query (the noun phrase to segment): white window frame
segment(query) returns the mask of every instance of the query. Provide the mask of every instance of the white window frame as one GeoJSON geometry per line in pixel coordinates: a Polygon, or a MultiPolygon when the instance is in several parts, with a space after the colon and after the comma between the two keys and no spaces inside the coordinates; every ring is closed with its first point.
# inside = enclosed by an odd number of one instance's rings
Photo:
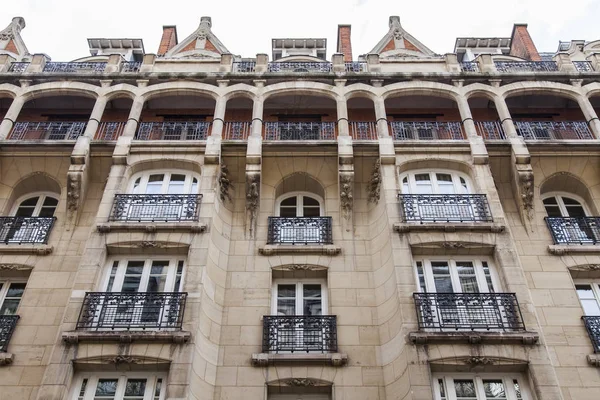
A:
{"type": "Polygon", "coordinates": [[[35,197],[39,197],[36,205],[33,212],[32,216],[35,217],[39,216],[39,213],[45,200],[49,197],[57,200],[57,205],[55,209],[55,213],[58,208],[60,201],[59,197],[56,193],[41,191],[43,192],[37,192],[29,193],[25,195],[21,196],[15,201],[10,213],[10,216],[15,216],[22,202],[31,198],[35,197]]]}
{"type": "Polygon", "coordinates": [[[183,290],[186,271],[186,258],[169,256],[164,257],[158,256],[150,257],[115,257],[108,260],[106,270],[101,284],[100,291],[106,292],[110,291],[108,287],[114,262],[118,262],[118,268],[113,285],[112,292],[117,293],[121,291],[127,265],[131,261],[144,261],[144,266],[143,273],[140,282],[140,289],[139,293],[145,293],[149,279],[151,267],[153,261],[168,261],[169,263],[167,275],[167,279],[165,283],[165,292],[182,292],[183,290]],[[174,287],[176,279],[178,263],[183,260],[183,267],[180,287],[176,291],[174,287]]]}
{"type": "MultiPolygon", "coordinates": [[[[600,309],[600,279],[574,279],[573,281],[574,285],[590,285],[599,309],[600,309]]],[[[588,315],[585,313],[585,309],[581,303],[581,299],[578,294],[577,297],[582,309],[582,315],[589,316],[600,316],[600,315],[588,315]]],[[[575,290],[576,292],[576,287],[575,290]]]]}
{"type": "Polygon", "coordinates": [[[167,169],[163,170],[159,169],[157,170],[147,170],[134,174],[129,180],[127,190],[127,194],[138,194],[142,195],[145,194],[150,175],[164,175],[160,194],[167,194],[168,187],[171,175],[185,175],[184,187],[183,194],[198,194],[191,191],[193,180],[196,179],[199,192],[200,177],[195,173],[186,170],[172,169],[167,169]],[[139,187],[143,188],[143,192],[138,193],[134,193],[135,183],[139,177],[140,180],[139,187]]]}
{"type": "MultiPolygon", "coordinates": [[[[321,286],[322,316],[329,315],[328,302],[328,291],[326,279],[322,278],[323,279],[274,279],[272,285],[272,296],[271,307],[272,315],[278,315],[277,313],[278,285],[282,284],[285,285],[289,285],[293,284],[296,285],[296,310],[302,310],[303,298],[303,285],[308,284],[320,284],[321,286]]],[[[305,314],[294,314],[301,316],[305,314]]]]}
{"type": "Polygon", "coordinates": [[[320,208],[320,216],[324,216],[324,201],[320,196],[310,192],[301,191],[289,192],[282,195],[277,198],[275,204],[275,216],[280,217],[281,202],[285,200],[292,197],[297,197],[296,203],[297,217],[303,217],[303,198],[304,196],[312,198],[318,201],[320,208]]]}
{"type": "Polygon", "coordinates": [[[456,269],[456,262],[472,262],[475,268],[475,275],[480,293],[490,293],[486,278],[483,269],[483,262],[487,263],[495,293],[501,293],[503,292],[499,277],[492,261],[487,257],[483,257],[473,258],[468,256],[464,257],[456,256],[451,257],[437,256],[415,258],[413,265],[417,292],[421,293],[421,287],[417,265],[417,262],[421,262],[424,274],[426,288],[428,293],[436,293],[434,278],[431,265],[431,261],[444,261],[448,263],[453,288],[459,288],[453,293],[461,293],[461,288],[458,273],[456,269]]]}
{"type": "MultiPolygon", "coordinates": [[[[12,283],[23,283],[26,285],[28,280],[25,278],[10,278],[6,279],[0,279],[0,283],[2,286],[0,289],[0,309],[4,304],[5,299],[6,301],[6,296],[9,288],[12,283]]],[[[25,294],[25,291],[22,296],[16,311],[16,315],[18,315],[18,310],[25,294]]],[[[26,286],[25,289],[26,291],[26,286]]]]}
{"type": "Polygon", "coordinates": [[[419,194],[416,189],[417,187],[415,175],[428,173],[431,178],[435,178],[431,180],[432,195],[445,194],[440,192],[436,174],[451,174],[454,190],[457,195],[462,194],[473,194],[473,186],[469,177],[465,174],[454,170],[444,169],[419,169],[408,171],[400,175],[400,191],[404,194],[419,194]],[[408,192],[404,193],[404,179],[408,178],[408,192]],[[464,189],[460,181],[461,177],[465,181],[467,188],[466,193],[463,193],[464,189]]]}
{"type": "MultiPolygon", "coordinates": [[[[541,196],[542,202],[549,198],[556,198],[559,209],[563,217],[568,217],[567,207],[564,203],[562,197],[567,197],[579,202],[583,209],[586,216],[590,216],[591,214],[585,200],[579,196],[568,192],[557,191],[546,193],[541,196]]],[[[545,210],[545,203],[544,206],[544,212],[545,210]]]]}
{"type": "Polygon", "coordinates": [[[162,379],[161,390],[159,400],[164,400],[166,397],[167,377],[167,373],[163,373],[125,372],[120,372],[116,371],[113,372],[78,373],[73,381],[70,399],[75,400],[79,400],[79,396],[83,380],[87,379],[86,391],[83,400],[93,400],[98,381],[101,379],[118,379],[118,383],[115,398],[115,400],[122,400],[124,395],[125,387],[127,379],[147,379],[147,384],[144,396],[144,400],[155,400],[154,393],[158,379],[162,379]]]}
{"type": "Polygon", "coordinates": [[[510,374],[478,373],[474,374],[466,373],[454,373],[450,374],[438,373],[432,374],[432,386],[434,393],[434,400],[456,400],[456,396],[453,382],[454,380],[469,379],[474,381],[477,394],[477,400],[486,400],[483,384],[483,380],[502,380],[504,383],[507,400],[528,400],[532,399],[529,392],[527,380],[522,374],[510,374]],[[442,379],[445,386],[446,398],[444,399],[440,396],[440,391],[439,380],[442,379]],[[517,380],[521,394],[521,398],[517,397],[514,385],[513,380],[517,380]]]}

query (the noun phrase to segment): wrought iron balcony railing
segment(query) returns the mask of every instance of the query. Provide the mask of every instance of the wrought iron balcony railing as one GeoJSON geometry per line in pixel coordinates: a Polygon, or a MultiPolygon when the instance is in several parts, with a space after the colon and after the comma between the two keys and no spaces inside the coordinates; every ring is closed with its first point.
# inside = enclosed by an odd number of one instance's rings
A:
{"type": "Polygon", "coordinates": [[[498,121],[476,121],[475,123],[476,129],[478,134],[484,138],[484,140],[505,140],[506,136],[501,123],[498,121]]]}
{"type": "Polygon", "coordinates": [[[586,122],[582,121],[554,122],[541,122],[515,121],[515,126],[518,135],[527,140],[571,140],[594,139],[594,137],[586,122]]]}
{"type": "Polygon", "coordinates": [[[98,127],[97,131],[95,135],[95,140],[112,141],[117,140],[122,134],[126,124],[126,122],[101,122],[98,127]]]}
{"type": "Polygon", "coordinates": [[[21,73],[25,72],[25,71],[30,64],[29,62],[12,62],[9,67],[8,72],[17,73],[21,73]]]}
{"type": "Polygon", "coordinates": [[[122,62],[121,65],[121,72],[124,73],[137,73],[141,70],[142,62],[136,61],[130,61],[128,62],[122,62]]]}
{"type": "Polygon", "coordinates": [[[578,72],[594,72],[594,70],[592,66],[592,63],[588,61],[573,61],[573,64],[578,72]]]}
{"type": "Polygon", "coordinates": [[[225,122],[224,126],[223,139],[228,140],[246,140],[250,134],[252,125],[252,122],[248,121],[243,121],[239,122],[225,122]]]}
{"type": "Polygon", "coordinates": [[[458,195],[451,194],[445,195],[409,194],[399,194],[400,203],[403,209],[404,219],[407,222],[492,222],[493,220],[486,195],[480,194],[458,195]]]}
{"type": "Polygon", "coordinates": [[[232,69],[233,73],[254,73],[255,71],[256,62],[250,61],[242,61],[238,62],[233,62],[232,69]]]}
{"type": "Polygon", "coordinates": [[[109,220],[110,221],[149,222],[167,222],[198,221],[200,204],[202,198],[201,194],[178,195],[164,194],[157,195],[151,194],[116,194],[109,220]]]}
{"type": "Polygon", "coordinates": [[[333,244],[332,235],[332,217],[268,217],[268,235],[267,244],[289,244],[293,245],[302,244],[333,244]]]}
{"type": "Polygon", "coordinates": [[[7,348],[13,333],[16,327],[17,322],[21,316],[15,315],[0,315],[0,352],[6,352],[7,348]]]}
{"type": "Polygon", "coordinates": [[[25,243],[38,244],[47,244],[51,230],[56,219],[55,217],[0,217],[0,242],[6,244],[21,244],[25,243]]]}
{"type": "Polygon", "coordinates": [[[559,71],[558,66],[555,61],[496,61],[495,64],[497,71],[502,72],[552,72],[559,71]]]}
{"type": "Polygon", "coordinates": [[[135,138],[135,139],[140,140],[206,140],[208,135],[211,123],[203,121],[196,122],[140,122],[135,138]]]}
{"type": "Polygon", "coordinates": [[[414,293],[413,296],[416,308],[418,325],[420,330],[461,331],[493,331],[497,330],[508,331],[524,331],[525,327],[519,304],[514,293],[414,293]]]}
{"type": "Polygon", "coordinates": [[[600,241],[600,217],[546,217],[545,219],[555,244],[598,244],[600,241]]]}
{"type": "Polygon", "coordinates": [[[105,62],[47,62],[43,68],[43,72],[60,73],[103,73],[106,67],[107,63],[105,62]]]}
{"type": "Polygon", "coordinates": [[[312,72],[321,73],[328,73],[332,71],[332,64],[329,62],[293,62],[272,62],[268,63],[268,72],[276,72],[299,73],[308,73],[312,72]]]}
{"type": "Polygon", "coordinates": [[[335,140],[335,122],[265,122],[265,140],[335,140]]]}
{"type": "Polygon", "coordinates": [[[461,62],[460,65],[461,71],[466,72],[479,72],[479,66],[478,62],[472,61],[468,61],[466,62],[461,62]]]}
{"type": "Polygon", "coordinates": [[[183,318],[187,296],[186,292],[154,292],[138,293],[102,292],[87,292],[84,298],[83,303],[76,326],[77,330],[109,331],[118,330],[178,330],[182,328],[183,318]]]}
{"type": "Polygon", "coordinates": [[[376,122],[366,122],[350,121],[349,124],[350,133],[351,137],[355,140],[378,140],[377,127],[376,122]]]}
{"type": "Polygon", "coordinates": [[[33,140],[75,140],[84,133],[87,123],[88,122],[15,122],[8,140],[20,140],[24,141],[33,140]]]}
{"type": "Polygon", "coordinates": [[[367,72],[367,63],[362,61],[352,61],[350,62],[345,62],[345,71],[347,72],[356,73],[360,73],[367,72]]]}
{"type": "Polygon", "coordinates": [[[464,140],[465,138],[460,122],[415,122],[395,121],[389,123],[392,136],[396,140],[464,140]]]}
{"type": "Polygon", "coordinates": [[[337,351],[337,327],[336,316],[263,316],[263,339],[262,352],[278,353],[301,352],[308,353],[312,352],[331,353],[337,351]]]}
{"type": "Polygon", "coordinates": [[[585,326],[593,345],[594,349],[594,353],[600,353],[600,316],[584,316],[582,317],[585,326]]]}

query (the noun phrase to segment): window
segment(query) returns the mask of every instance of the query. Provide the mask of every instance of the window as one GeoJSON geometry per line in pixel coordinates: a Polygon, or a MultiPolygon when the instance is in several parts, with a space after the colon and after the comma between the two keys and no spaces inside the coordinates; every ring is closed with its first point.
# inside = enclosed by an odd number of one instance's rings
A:
{"type": "Polygon", "coordinates": [[[49,233],[54,221],[53,217],[59,200],[53,195],[44,193],[33,193],[26,196],[22,197],[15,202],[15,206],[10,212],[11,219],[4,222],[0,228],[0,241],[7,243],[46,243],[48,239],[49,233]]]}
{"type": "Polygon", "coordinates": [[[171,172],[159,171],[149,171],[143,173],[137,174],[132,177],[130,187],[128,193],[132,194],[163,195],[169,194],[173,195],[184,194],[198,194],[198,178],[185,171],[175,171],[171,172]]]}
{"type": "Polygon", "coordinates": [[[546,212],[549,217],[585,217],[589,215],[583,201],[576,196],[569,194],[553,194],[555,193],[544,196],[543,201],[546,212]]]}
{"type": "Polygon", "coordinates": [[[460,173],[449,171],[412,171],[401,176],[403,194],[469,194],[471,191],[471,186],[467,177],[460,173]]]}
{"type": "Polygon", "coordinates": [[[16,315],[18,307],[23,295],[26,285],[26,280],[0,280],[0,315],[16,315]]]}
{"type": "Polygon", "coordinates": [[[88,373],[79,375],[74,381],[75,382],[73,391],[72,400],[161,400],[165,399],[166,385],[166,374],[158,374],[136,373],[126,372],[128,373],[98,373],[94,374],[88,373]]]}
{"type": "Polygon", "coordinates": [[[282,280],[276,280],[273,286],[273,302],[272,307],[273,315],[284,316],[292,316],[296,315],[303,316],[318,316],[327,314],[327,298],[326,285],[324,280],[308,280],[304,281],[282,280]]]}
{"type": "Polygon", "coordinates": [[[584,312],[584,316],[600,316],[600,280],[585,281],[583,280],[575,280],[575,285],[576,291],[584,312]]]}
{"type": "Polygon", "coordinates": [[[277,203],[277,216],[293,218],[294,217],[318,217],[322,215],[322,200],[317,196],[313,194],[295,193],[292,194],[288,193],[280,198],[277,203]]]}
{"type": "Polygon", "coordinates": [[[332,224],[331,217],[323,217],[323,200],[318,195],[295,192],[297,193],[288,193],[278,198],[276,202],[276,217],[269,217],[268,243],[272,244],[276,243],[281,244],[307,244],[311,243],[324,244],[328,244],[332,243],[332,224]]]}
{"type": "Polygon", "coordinates": [[[549,193],[543,197],[543,203],[548,217],[547,222],[552,234],[555,243],[597,243],[600,239],[600,229],[596,224],[594,219],[585,218],[590,215],[589,210],[582,199],[572,194],[564,193],[549,193]]]}
{"type": "Polygon", "coordinates": [[[26,198],[22,198],[17,202],[18,206],[14,209],[10,216],[21,217],[53,217],[59,200],[53,195],[42,193],[37,194],[29,194],[26,198]]]}
{"type": "Polygon", "coordinates": [[[104,286],[105,292],[122,292],[127,293],[150,292],[180,292],[182,289],[182,281],[184,266],[184,260],[164,259],[157,259],[135,260],[117,260],[113,261],[104,286]]]}
{"type": "Polygon", "coordinates": [[[433,374],[433,380],[434,400],[526,400],[530,398],[525,387],[525,382],[522,376],[518,375],[472,374],[461,374],[447,375],[433,374]]]}
{"type": "Polygon", "coordinates": [[[416,260],[416,268],[417,284],[420,292],[449,293],[493,293],[498,292],[499,285],[497,277],[488,260],[450,259],[431,258],[431,259],[416,260]]]}

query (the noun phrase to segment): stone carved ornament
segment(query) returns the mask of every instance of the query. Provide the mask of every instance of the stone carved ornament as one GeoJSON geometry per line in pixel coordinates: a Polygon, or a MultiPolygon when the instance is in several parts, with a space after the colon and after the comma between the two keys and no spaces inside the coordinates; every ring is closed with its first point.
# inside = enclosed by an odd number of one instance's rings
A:
{"type": "Polygon", "coordinates": [[[308,378],[291,378],[289,379],[285,379],[279,382],[281,383],[281,384],[286,386],[303,387],[308,387],[317,386],[318,382],[312,379],[308,378]]]}
{"type": "Polygon", "coordinates": [[[81,190],[82,177],[80,172],[73,173],[69,173],[67,176],[68,181],[67,184],[67,203],[69,211],[75,211],[78,209],[81,190]]]}
{"type": "Polygon", "coordinates": [[[372,170],[370,180],[367,186],[368,203],[373,203],[378,204],[380,198],[381,192],[380,194],[381,186],[381,174],[380,167],[381,163],[379,159],[378,159],[375,164],[372,170]]]}
{"type": "Polygon", "coordinates": [[[290,264],[286,265],[272,268],[276,270],[293,271],[315,271],[328,269],[325,267],[316,265],[298,264],[290,264]]]}
{"type": "Polygon", "coordinates": [[[570,270],[575,271],[600,271],[600,264],[588,264],[584,265],[579,265],[567,268],[570,270]]]}
{"type": "Polygon", "coordinates": [[[34,266],[30,266],[21,264],[0,264],[0,270],[14,270],[18,271],[27,270],[32,270],[34,266]]]}
{"type": "Polygon", "coordinates": [[[257,174],[247,175],[246,190],[246,206],[247,210],[251,213],[251,217],[254,221],[258,209],[259,201],[259,194],[260,176],[257,174]]]}
{"type": "Polygon", "coordinates": [[[352,211],[353,203],[353,173],[342,173],[340,177],[340,197],[341,207],[343,212],[344,218],[349,219],[351,215],[352,211]]]}
{"type": "Polygon", "coordinates": [[[518,172],[519,176],[520,193],[522,202],[522,205],[526,215],[530,220],[533,216],[532,214],[533,209],[534,189],[534,177],[532,171],[528,171],[524,172],[518,172]]]}
{"type": "Polygon", "coordinates": [[[225,163],[221,162],[220,166],[220,170],[218,178],[219,191],[219,195],[222,202],[224,202],[227,200],[232,203],[232,199],[229,191],[234,188],[229,177],[229,171],[225,163]]]}

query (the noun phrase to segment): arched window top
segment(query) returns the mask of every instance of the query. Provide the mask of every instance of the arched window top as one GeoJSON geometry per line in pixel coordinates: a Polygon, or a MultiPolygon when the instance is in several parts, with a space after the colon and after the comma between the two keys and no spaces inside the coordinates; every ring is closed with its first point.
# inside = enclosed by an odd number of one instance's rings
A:
{"type": "Polygon", "coordinates": [[[41,192],[37,192],[35,193],[29,193],[17,199],[11,212],[11,216],[22,217],[53,217],[58,204],[58,197],[55,193],[41,192]]]}
{"type": "Polygon", "coordinates": [[[276,202],[276,216],[283,217],[317,217],[322,216],[324,212],[323,207],[323,199],[319,196],[315,194],[306,192],[290,192],[279,197],[276,202]]]}
{"type": "Polygon", "coordinates": [[[415,170],[409,171],[401,175],[401,190],[403,194],[472,194],[472,185],[468,177],[464,174],[456,171],[448,170],[427,170],[415,170]]]}
{"type": "Polygon", "coordinates": [[[589,209],[583,199],[577,195],[565,192],[548,192],[541,197],[548,217],[585,217],[590,215],[589,209]]]}
{"type": "Polygon", "coordinates": [[[133,175],[130,181],[128,189],[128,194],[197,194],[199,190],[199,178],[197,174],[183,170],[152,170],[150,171],[144,171],[133,175]]]}

